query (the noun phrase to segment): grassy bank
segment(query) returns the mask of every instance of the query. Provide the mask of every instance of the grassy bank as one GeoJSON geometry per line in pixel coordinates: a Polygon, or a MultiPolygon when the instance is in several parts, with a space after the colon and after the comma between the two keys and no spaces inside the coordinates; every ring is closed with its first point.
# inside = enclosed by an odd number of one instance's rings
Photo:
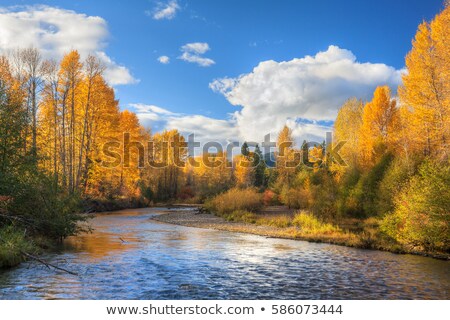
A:
{"type": "Polygon", "coordinates": [[[25,260],[25,253],[32,253],[37,252],[37,246],[30,238],[26,237],[24,230],[17,229],[11,226],[0,228],[0,268],[7,268],[15,266],[19,264],[25,260]]]}
{"type": "Polygon", "coordinates": [[[274,228],[273,232],[278,237],[293,239],[298,239],[317,242],[323,242],[360,248],[381,250],[399,253],[411,253],[449,259],[449,252],[443,251],[422,245],[418,243],[414,244],[398,241],[385,229],[386,221],[380,217],[360,218],[338,217],[325,219],[319,217],[310,210],[291,210],[286,207],[277,207],[277,210],[269,210],[262,206],[261,195],[256,189],[231,189],[207,201],[204,206],[205,210],[211,212],[229,222],[241,223],[234,226],[234,231],[240,231],[245,232],[249,230],[258,230],[245,225],[253,225],[274,228]]]}
{"type": "Polygon", "coordinates": [[[322,222],[307,212],[290,213],[288,209],[283,207],[277,207],[268,214],[266,209],[273,209],[271,206],[255,212],[241,211],[225,215],[208,213],[204,210],[200,210],[200,213],[195,210],[183,211],[169,210],[163,214],[151,218],[157,221],[185,226],[234,232],[253,234],[273,238],[279,238],[340,245],[349,247],[387,251],[394,253],[407,253],[448,260],[450,256],[446,253],[425,251],[420,248],[406,247],[399,244],[377,231],[379,221],[371,219],[360,220],[350,219],[335,224],[322,222]]]}
{"type": "MultiPolygon", "coordinates": [[[[278,229],[278,236],[283,238],[296,239],[317,242],[322,242],[361,248],[382,250],[399,253],[407,253],[420,252],[421,250],[403,247],[391,239],[385,236],[378,231],[378,227],[379,221],[372,218],[363,220],[355,221],[344,220],[339,223],[331,223],[321,221],[306,211],[299,211],[294,214],[275,214],[269,215],[241,210],[237,210],[227,214],[223,214],[215,213],[219,216],[230,222],[238,222],[260,226],[266,226],[278,229]],[[347,227],[351,223],[352,228],[347,227]]],[[[442,255],[439,253],[421,252],[425,254],[442,255]]]]}
{"type": "Polygon", "coordinates": [[[53,250],[57,247],[66,236],[88,231],[74,226],[73,223],[79,221],[85,221],[88,217],[88,213],[114,211],[132,208],[146,207],[144,203],[138,199],[101,199],[85,198],[76,201],[73,213],[69,214],[70,220],[65,220],[57,221],[53,216],[36,218],[36,216],[29,217],[19,216],[4,213],[3,216],[10,223],[0,226],[0,268],[10,268],[18,265],[29,258],[29,255],[38,255],[44,251],[53,250]],[[56,237],[51,235],[53,229],[60,230],[56,237]],[[61,231],[68,228],[73,228],[66,235],[61,231]],[[35,230],[41,226],[45,226],[45,230],[35,230]],[[73,221],[73,214],[78,218],[73,221]],[[75,212],[86,213],[81,215],[75,212]],[[44,234],[47,230],[48,234],[44,234]]]}

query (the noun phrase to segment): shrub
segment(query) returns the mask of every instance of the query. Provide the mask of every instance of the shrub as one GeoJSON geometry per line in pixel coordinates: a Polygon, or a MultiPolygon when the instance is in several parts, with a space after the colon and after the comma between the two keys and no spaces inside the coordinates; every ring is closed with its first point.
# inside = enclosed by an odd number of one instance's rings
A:
{"type": "Polygon", "coordinates": [[[264,191],[263,196],[263,202],[264,206],[268,206],[275,205],[279,204],[278,197],[278,196],[276,193],[269,189],[268,189],[264,191]]]}
{"type": "Polygon", "coordinates": [[[262,204],[262,198],[261,194],[256,191],[256,189],[252,188],[241,189],[237,188],[233,188],[219,195],[208,201],[205,205],[207,209],[220,215],[225,215],[237,210],[241,210],[253,212],[261,208],[262,204]]]}
{"type": "Polygon", "coordinates": [[[359,171],[355,169],[349,172],[344,179],[344,183],[340,191],[339,200],[337,203],[337,212],[349,216],[359,218],[364,218],[380,214],[380,209],[378,206],[381,200],[379,198],[380,183],[383,179],[393,159],[392,154],[385,154],[374,167],[364,174],[360,175],[359,171]]]}
{"type": "Polygon", "coordinates": [[[297,227],[301,228],[302,233],[309,234],[329,234],[341,231],[338,227],[333,225],[329,223],[325,223],[319,220],[314,216],[303,211],[299,211],[294,217],[292,224],[297,227]]]}
{"type": "Polygon", "coordinates": [[[80,199],[75,195],[70,195],[56,188],[52,178],[40,173],[24,173],[21,177],[15,181],[12,187],[6,191],[14,200],[5,208],[9,214],[18,218],[26,223],[27,230],[32,233],[45,236],[49,238],[60,240],[68,236],[74,235],[81,231],[85,231],[78,222],[85,221],[87,217],[79,214],[80,208],[80,199]]]}
{"type": "Polygon", "coordinates": [[[289,208],[298,209],[306,209],[310,207],[312,201],[311,197],[311,193],[310,191],[303,188],[304,187],[300,187],[297,189],[293,189],[295,188],[288,189],[288,190],[284,197],[284,204],[288,206],[289,208]]]}
{"type": "Polygon", "coordinates": [[[396,196],[406,183],[408,179],[411,174],[411,170],[412,164],[408,164],[407,162],[402,159],[395,159],[388,167],[384,176],[380,182],[378,186],[376,205],[379,214],[382,215],[392,211],[394,208],[394,201],[396,196]]]}
{"type": "Polygon", "coordinates": [[[310,208],[313,214],[317,217],[324,219],[329,220],[333,219],[337,217],[337,207],[338,189],[333,177],[324,172],[316,174],[315,176],[320,176],[315,178],[316,181],[320,181],[320,184],[311,186],[311,204],[310,208]]]}
{"type": "Polygon", "coordinates": [[[257,221],[255,222],[259,225],[263,225],[275,227],[280,228],[284,228],[292,226],[292,219],[290,216],[284,215],[277,215],[279,216],[267,217],[259,217],[257,221]]]}
{"type": "Polygon", "coordinates": [[[435,250],[450,251],[450,245],[450,165],[447,163],[443,165],[427,159],[420,167],[418,173],[411,179],[400,193],[395,201],[395,208],[392,214],[387,215],[382,222],[381,230],[401,243],[416,246],[422,247],[427,250],[435,250]]]}
{"type": "Polygon", "coordinates": [[[379,184],[393,159],[393,155],[388,153],[382,157],[380,161],[362,178],[362,189],[360,194],[359,194],[363,209],[364,213],[363,216],[367,217],[379,214],[379,210],[377,206],[378,202],[378,196],[379,184]]]}
{"type": "Polygon", "coordinates": [[[302,204],[301,199],[302,195],[300,191],[296,189],[286,187],[282,189],[280,196],[280,198],[281,202],[285,205],[289,207],[287,208],[299,209],[303,206],[300,205],[302,204]]]}
{"type": "Polygon", "coordinates": [[[337,211],[338,215],[343,216],[356,216],[363,210],[359,206],[359,195],[355,191],[359,191],[356,187],[360,178],[361,174],[357,168],[352,168],[345,172],[342,178],[342,181],[339,192],[339,197],[337,203],[337,211]]]}
{"type": "Polygon", "coordinates": [[[22,253],[24,252],[28,253],[34,250],[34,246],[25,237],[23,230],[17,229],[10,225],[0,228],[0,268],[12,267],[20,263],[24,258],[22,253]]]}
{"type": "Polygon", "coordinates": [[[242,210],[236,210],[228,214],[225,214],[224,217],[227,221],[231,221],[249,223],[256,223],[257,219],[257,216],[253,213],[248,211],[242,210]]]}
{"type": "Polygon", "coordinates": [[[191,187],[187,186],[184,187],[183,186],[178,194],[178,198],[181,200],[185,200],[190,199],[195,197],[195,193],[193,189],[191,187]]]}

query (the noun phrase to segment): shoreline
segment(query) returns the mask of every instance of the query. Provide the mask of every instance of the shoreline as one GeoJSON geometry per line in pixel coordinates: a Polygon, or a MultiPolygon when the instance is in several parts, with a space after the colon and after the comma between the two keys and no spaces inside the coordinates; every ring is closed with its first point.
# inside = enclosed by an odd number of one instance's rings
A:
{"type": "MultiPolygon", "coordinates": [[[[357,235],[350,233],[346,233],[344,237],[340,237],[324,235],[318,235],[310,236],[301,233],[300,229],[296,227],[291,227],[281,228],[272,226],[251,224],[253,223],[228,221],[223,218],[210,213],[198,213],[198,210],[172,211],[169,206],[166,210],[162,210],[161,214],[151,217],[151,219],[159,222],[182,226],[231,232],[252,234],[269,238],[273,238],[331,244],[361,249],[374,250],[389,252],[396,254],[410,254],[442,260],[450,260],[450,256],[445,254],[437,253],[430,253],[405,249],[396,247],[394,248],[385,247],[364,243],[357,235]]],[[[198,207],[180,205],[176,207],[194,208],[198,207]]]]}

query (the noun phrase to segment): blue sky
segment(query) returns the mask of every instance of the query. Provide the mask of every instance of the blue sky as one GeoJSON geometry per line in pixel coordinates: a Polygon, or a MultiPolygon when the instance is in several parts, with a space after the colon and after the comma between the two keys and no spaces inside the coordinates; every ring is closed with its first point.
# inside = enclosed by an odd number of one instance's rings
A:
{"type": "MultiPolygon", "coordinates": [[[[122,108],[129,108],[139,112],[143,123],[152,127],[156,131],[178,125],[183,132],[197,130],[206,138],[214,138],[229,132],[229,136],[224,138],[259,139],[258,133],[264,130],[274,132],[284,123],[292,124],[298,136],[316,136],[330,125],[339,104],[348,93],[367,100],[376,85],[387,84],[396,89],[404,63],[404,57],[411,47],[411,42],[420,21],[431,19],[442,7],[442,0],[380,1],[236,1],[167,0],[157,1],[16,1],[2,0],[0,14],[0,50],[31,44],[62,52],[68,40],[58,40],[43,44],[45,38],[35,38],[12,36],[15,31],[7,18],[22,19],[17,13],[31,13],[38,25],[31,26],[45,33],[58,14],[65,14],[63,20],[77,28],[77,24],[93,17],[102,18],[91,22],[92,27],[80,31],[70,43],[75,49],[85,44],[82,37],[86,37],[86,49],[101,52],[111,68],[117,71],[112,81],[122,108]],[[163,64],[157,60],[162,56],[169,57],[169,63],[163,64]],[[184,53],[195,63],[180,59],[184,53]],[[309,55],[312,60],[296,61],[309,55]],[[335,95],[320,102],[316,99],[335,95]],[[9,32],[9,36],[1,38],[2,33],[9,32]],[[211,65],[200,66],[198,61],[211,65]],[[322,52],[324,57],[315,56],[322,52]]],[[[58,22],[55,23],[54,33],[58,33],[58,22]]]]}

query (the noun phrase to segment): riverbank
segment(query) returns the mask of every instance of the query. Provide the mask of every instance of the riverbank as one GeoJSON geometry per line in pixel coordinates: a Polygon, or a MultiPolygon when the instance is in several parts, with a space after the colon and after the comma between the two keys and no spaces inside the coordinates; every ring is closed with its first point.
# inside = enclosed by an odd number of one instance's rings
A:
{"type": "MultiPolygon", "coordinates": [[[[64,237],[55,238],[45,234],[39,234],[35,232],[27,232],[27,229],[35,227],[31,224],[49,224],[45,217],[41,219],[33,217],[34,220],[28,221],[28,217],[24,217],[11,215],[3,208],[0,212],[6,220],[17,222],[22,222],[26,225],[18,225],[17,223],[0,227],[0,269],[7,269],[15,267],[21,263],[30,259],[30,257],[37,257],[42,254],[58,250],[64,237]]],[[[80,219],[76,221],[84,221],[96,213],[116,211],[131,208],[140,208],[146,205],[137,199],[130,198],[114,200],[90,198],[83,198],[74,200],[77,215],[84,217],[80,219]]],[[[67,236],[76,235],[85,231],[90,231],[81,229],[75,227],[67,236]]],[[[68,226],[64,223],[60,223],[59,228],[63,229],[68,226]]]]}
{"type": "Polygon", "coordinates": [[[49,269],[32,261],[7,271],[0,271],[0,296],[11,299],[132,299],[136,300],[237,299],[361,299],[445,299],[449,297],[450,287],[450,276],[448,272],[448,262],[411,255],[395,255],[379,251],[359,250],[342,246],[332,246],[307,242],[252,236],[242,233],[183,227],[151,220],[153,216],[170,211],[190,211],[186,208],[148,208],[124,210],[95,215],[89,223],[95,231],[69,238],[61,250],[47,253],[41,257],[47,262],[76,274],[49,269]]]}
{"type": "Polygon", "coordinates": [[[431,257],[444,260],[450,260],[450,255],[443,253],[424,252],[413,248],[406,248],[385,238],[367,231],[358,232],[347,230],[340,228],[331,232],[309,234],[298,227],[280,224],[268,225],[273,221],[284,220],[278,218],[290,215],[292,213],[288,212],[283,215],[276,209],[274,213],[267,209],[263,214],[263,219],[266,224],[256,221],[249,222],[235,221],[228,221],[221,217],[208,213],[201,212],[196,208],[190,206],[191,210],[176,211],[169,208],[162,211],[162,214],[152,217],[152,219],[160,222],[190,227],[201,228],[243,233],[247,233],[272,238],[276,238],[296,240],[301,240],[310,242],[325,243],[357,248],[378,250],[401,254],[412,254],[431,257]]]}

